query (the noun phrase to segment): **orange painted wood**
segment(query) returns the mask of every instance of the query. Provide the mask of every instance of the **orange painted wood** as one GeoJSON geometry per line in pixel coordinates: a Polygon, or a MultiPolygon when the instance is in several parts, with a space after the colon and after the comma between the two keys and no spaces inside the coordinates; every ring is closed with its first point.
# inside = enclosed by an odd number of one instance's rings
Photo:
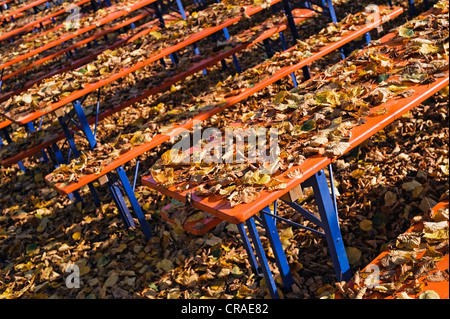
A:
{"type": "MultiPolygon", "coordinates": [[[[210,198],[199,197],[192,194],[192,205],[197,208],[226,220],[232,223],[239,223],[243,222],[294,188],[337,159],[324,156],[314,156],[306,159],[301,165],[291,168],[289,171],[300,169],[303,173],[302,178],[291,179],[287,177],[288,171],[276,176],[276,178],[286,183],[286,189],[269,192],[270,191],[261,191],[259,199],[251,203],[238,205],[233,208],[225,199],[210,198]]],[[[435,83],[420,85],[411,85],[408,89],[414,89],[414,93],[410,97],[404,98],[393,98],[386,103],[370,110],[373,112],[382,108],[387,109],[384,115],[365,117],[366,123],[356,127],[351,130],[350,146],[346,152],[348,152],[422,102],[449,84],[448,70],[446,70],[447,76],[442,78],[437,79],[435,83]]],[[[162,193],[181,201],[185,202],[186,191],[177,191],[177,185],[167,188],[156,185],[151,176],[142,177],[143,184],[155,189],[162,193]]],[[[393,35],[389,34],[379,40],[386,45],[393,35]]],[[[393,46],[401,47],[400,43],[389,43],[393,46]]]]}
{"type": "MultiPolygon", "coordinates": [[[[206,233],[215,227],[223,221],[222,219],[212,216],[195,222],[186,222],[182,225],[181,225],[184,230],[195,235],[202,235],[206,233]]],[[[174,219],[169,218],[167,210],[171,208],[171,204],[167,204],[161,211],[160,214],[163,219],[173,224],[177,224],[174,219]]]]}
{"type": "MultiPolygon", "coordinates": [[[[98,120],[100,121],[106,117],[130,105],[151,95],[161,91],[182,80],[188,76],[193,74],[218,62],[232,55],[266,39],[278,32],[284,31],[287,27],[287,25],[278,25],[266,30],[251,42],[242,43],[232,49],[204,59],[195,64],[189,69],[170,78],[157,87],[151,89],[140,94],[126,102],[111,108],[99,114],[98,120]]],[[[22,159],[32,155],[46,147],[64,138],[64,134],[60,133],[60,134],[40,144],[36,145],[9,158],[3,159],[0,162],[2,165],[6,167],[16,163],[22,159]]],[[[310,16],[313,12],[311,10],[299,9],[292,12],[303,18],[296,18],[294,22],[298,23],[310,16]]],[[[94,123],[95,117],[88,120],[90,124],[94,123]]],[[[134,35],[128,42],[134,41],[135,37],[134,35]]],[[[265,25],[263,24],[257,28],[263,29],[265,25]]],[[[152,31],[147,30],[143,30],[147,33],[152,31]]],[[[77,131],[79,129],[75,128],[73,129],[77,131]]]]}
{"type": "MultiPolygon", "coordinates": [[[[120,78],[125,76],[164,57],[200,40],[221,30],[241,20],[241,16],[234,18],[232,18],[219,25],[205,29],[190,36],[185,40],[170,47],[164,49],[153,55],[148,60],[141,61],[132,66],[123,68],[123,69],[107,78],[94,83],[87,83],[82,90],[72,92],[71,94],[57,102],[49,105],[43,110],[31,111],[17,117],[13,117],[6,113],[0,110],[0,115],[18,124],[25,124],[76,100],[89,93],[120,78]]],[[[260,6],[255,7],[251,6],[244,6],[245,9],[248,16],[255,14],[264,9],[260,6]]],[[[282,0],[272,0],[271,5],[281,1],[282,0]]]]}
{"type": "MultiPolygon", "coordinates": [[[[441,299],[449,299],[449,279],[439,282],[430,282],[426,280],[426,277],[433,272],[439,270],[444,271],[449,268],[449,257],[448,252],[441,261],[437,262],[437,269],[430,272],[418,279],[423,286],[423,291],[428,290],[432,290],[436,291],[439,295],[441,299]]],[[[383,252],[364,268],[361,272],[371,272],[371,270],[374,265],[378,267],[381,271],[383,267],[382,267],[380,262],[382,258],[389,254],[388,250],[383,252]]],[[[385,294],[379,292],[371,293],[369,297],[364,299],[396,299],[399,293],[395,293],[391,295],[385,294]]],[[[437,211],[442,208],[449,208],[449,201],[442,201],[432,208],[432,215],[436,214],[437,211]]],[[[411,228],[406,231],[406,233],[417,232],[421,232],[423,229],[423,222],[419,222],[421,223],[414,224],[411,228]]],[[[418,298],[421,292],[414,294],[409,294],[410,297],[414,298],[418,298]]],[[[423,256],[423,252],[416,257],[419,259],[423,256]]],[[[349,282],[350,286],[354,283],[349,282]]],[[[337,298],[341,298],[340,294],[337,298]]]]}
{"type": "MultiPolygon", "coordinates": [[[[57,69],[56,69],[41,76],[39,78],[33,79],[25,83],[22,88],[12,91],[5,92],[0,95],[0,103],[5,101],[11,97],[16,95],[24,91],[47,78],[79,67],[95,59],[98,55],[107,50],[113,50],[127,43],[132,42],[141,37],[159,28],[157,19],[156,19],[144,24],[139,27],[145,29],[133,35],[126,37],[122,36],[118,36],[118,40],[110,45],[100,48],[91,54],[80,59],[71,61],[70,65],[57,69]]],[[[165,21],[169,21],[174,18],[180,16],[179,14],[174,14],[170,16],[164,17],[165,21]]],[[[129,23],[135,21],[140,15],[126,21],[129,23]]],[[[57,53],[50,55],[53,59],[57,53]]],[[[34,64],[42,60],[34,61],[32,65],[34,64]]],[[[78,46],[79,42],[72,46],[78,46]]],[[[48,57],[41,59],[46,61],[48,57]]],[[[1,121],[0,123],[0,129],[1,127],[1,121]]],[[[29,68],[29,66],[24,68],[29,68]]],[[[123,26],[122,22],[121,26],[123,26]]]]}
{"type": "MultiPolygon", "coordinates": [[[[215,64],[227,57],[232,55],[248,47],[249,43],[242,43],[234,48],[225,52],[219,54],[205,59],[195,64],[188,70],[172,77],[167,81],[163,83],[159,86],[151,89],[124,103],[108,110],[99,115],[98,119],[99,121],[108,116],[142,99],[169,87],[190,75],[200,71],[205,68],[215,64]]],[[[111,171],[153,148],[170,139],[167,135],[155,135],[152,140],[142,145],[133,148],[129,151],[121,156],[112,163],[103,168],[101,174],[103,175],[111,171]]],[[[50,180],[51,176],[49,174],[46,178],[47,183],[52,186],[61,194],[68,194],[95,180],[102,175],[90,174],[82,177],[78,182],[65,186],[58,184],[53,186],[50,180]]],[[[22,152],[13,157],[0,161],[1,164],[7,166],[15,163],[25,157],[33,154],[45,147],[49,146],[58,140],[55,138],[24,152],[22,152]]],[[[280,26],[272,28],[272,32],[266,31],[250,43],[255,44],[269,37],[275,33],[280,31],[280,26]]],[[[96,119],[91,117],[90,124],[96,119]]],[[[63,134],[59,134],[59,139],[63,138],[63,134]]]]}
{"type": "Polygon", "coordinates": [[[19,13],[37,6],[44,3],[48,1],[49,0],[39,0],[32,2],[21,7],[4,15],[0,16],[0,19],[7,19],[11,17],[13,17],[19,13]]]}
{"type": "Polygon", "coordinates": [[[56,57],[81,46],[91,42],[103,36],[119,29],[123,27],[139,20],[151,14],[153,12],[143,12],[114,26],[102,31],[95,34],[87,38],[75,43],[56,52],[32,62],[32,63],[14,71],[3,76],[3,82],[10,78],[31,69],[36,66],[44,63],[56,57]]]}
{"type": "MultiPolygon", "coordinates": [[[[96,23],[86,27],[78,29],[76,32],[69,32],[62,36],[57,40],[46,44],[40,47],[30,51],[15,58],[1,65],[0,66],[0,70],[7,68],[7,67],[40,53],[57,45],[76,37],[114,20],[128,14],[141,8],[157,0],[143,0],[131,6],[129,9],[123,9],[118,11],[114,11],[105,17],[95,22],[96,23]]],[[[109,9],[113,9],[119,5],[115,5],[108,8],[109,9]]]]}
{"type": "MultiPolygon", "coordinates": [[[[323,47],[320,51],[292,66],[284,68],[277,72],[270,78],[257,84],[253,88],[248,88],[236,96],[231,97],[227,99],[224,105],[212,109],[198,114],[191,120],[183,124],[175,124],[173,129],[170,134],[159,134],[153,137],[151,141],[136,147],[127,152],[124,157],[121,156],[102,170],[102,174],[109,172],[120,166],[125,164],[132,159],[169,140],[184,130],[187,130],[193,127],[194,122],[206,120],[213,115],[243,100],[262,89],[286,76],[288,76],[294,71],[298,70],[326,54],[360,36],[370,30],[370,27],[375,28],[378,23],[373,23],[360,30],[351,32],[338,42],[323,47]],[[153,143],[156,139],[159,144],[153,143]]],[[[93,174],[84,176],[77,182],[66,186],[52,185],[60,194],[68,194],[91,182],[96,180],[100,175],[93,174]]],[[[391,14],[399,15],[404,11],[400,8],[396,8],[391,14]]],[[[176,199],[183,201],[185,196],[177,196],[177,194],[173,194],[176,199]]],[[[51,185],[49,174],[45,180],[51,185]]]]}
{"type": "MultiPolygon", "coordinates": [[[[17,28],[14,29],[1,35],[0,36],[0,42],[14,36],[26,31],[31,31],[33,27],[41,23],[44,23],[55,17],[64,13],[66,13],[66,8],[57,11],[53,13],[35,20],[21,27],[17,28]]],[[[82,0],[74,4],[80,6],[87,3],[91,1],[92,0],[82,0]]]]}

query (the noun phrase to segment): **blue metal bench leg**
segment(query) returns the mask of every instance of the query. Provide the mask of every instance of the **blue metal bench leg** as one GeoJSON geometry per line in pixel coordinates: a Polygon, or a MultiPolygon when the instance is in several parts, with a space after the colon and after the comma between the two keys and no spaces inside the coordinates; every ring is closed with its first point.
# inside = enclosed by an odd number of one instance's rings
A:
{"type": "Polygon", "coordinates": [[[244,223],[239,223],[241,224],[237,224],[238,229],[245,249],[246,249],[249,260],[250,263],[252,268],[257,275],[261,275],[261,270],[257,263],[254,252],[251,246],[251,244],[248,237],[246,232],[244,223]]]}
{"type": "MultiPolygon", "coordinates": [[[[4,138],[8,144],[14,143],[11,138],[10,136],[7,128],[4,128],[0,131],[3,133],[4,137],[4,138]]],[[[26,171],[26,169],[22,161],[17,162],[18,165],[20,170],[24,172],[26,171]]],[[[1,140],[1,136],[0,138],[0,146],[4,144],[3,143],[1,140]]]]}
{"type": "MultiPolygon", "coordinates": [[[[276,219],[269,215],[271,213],[269,207],[267,207],[261,211],[261,221],[263,225],[266,230],[266,235],[270,242],[276,261],[280,274],[282,278],[285,289],[290,290],[292,286],[293,282],[286,256],[281,243],[276,226],[276,219]]],[[[275,202],[274,210],[275,210],[274,214],[276,215],[277,202],[275,202]]]]}
{"type": "Polygon", "coordinates": [[[409,6],[409,13],[411,17],[416,15],[416,11],[415,7],[414,0],[408,0],[409,6]]]}
{"type": "Polygon", "coordinates": [[[113,177],[109,174],[108,173],[109,178],[108,179],[108,186],[111,193],[114,201],[118,209],[123,221],[126,226],[127,227],[131,228],[135,228],[135,224],[134,221],[126,204],[120,189],[116,182],[115,182],[113,177]]]}
{"type": "Polygon", "coordinates": [[[148,241],[152,236],[152,234],[148,223],[143,213],[135,195],[134,191],[122,166],[119,166],[116,170],[120,179],[122,185],[135,213],[145,237],[148,241]]]}
{"type": "MultiPolygon", "coordinates": [[[[282,1],[283,5],[283,9],[287,19],[288,23],[289,29],[294,40],[295,41],[300,39],[296,25],[293,17],[292,12],[291,6],[288,0],[284,0],[282,1]]],[[[302,69],[304,81],[309,80],[311,77],[310,73],[309,68],[308,66],[304,66],[302,69]]],[[[297,87],[298,85],[296,78],[294,73],[291,73],[291,79],[292,77],[294,87],[297,87]]],[[[282,42],[283,44],[283,39],[282,42]]]]}
{"type": "Polygon", "coordinates": [[[77,101],[73,102],[73,106],[77,114],[84,133],[89,143],[91,148],[94,149],[96,145],[97,142],[95,136],[90,127],[85,114],[83,110],[82,106],[79,100],[75,100],[77,101]]]}
{"type": "Polygon", "coordinates": [[[324,230],[330,253],[334,266],[336,275],[339,281],[348,281],[351,277],[351,273],[341,233],[340,231],[338,218],[332,197],[329,190],[325,172],[321,170],[302,184],[305,186],[312,186],[313,188],[316,204],[317,204],[321,219],[321,226],[324,230]]]}
{"type": "Polygon", "coordinates": [[[258,233],[256,227],[255,221],[252,216],[252,218],[247,219],[246,224],[251,237],[258,260],[263,272],[266,283],[270,293],[272,299],[279,299],[279,296],[275,282],[269,267],[267,259],[258,233]]]}

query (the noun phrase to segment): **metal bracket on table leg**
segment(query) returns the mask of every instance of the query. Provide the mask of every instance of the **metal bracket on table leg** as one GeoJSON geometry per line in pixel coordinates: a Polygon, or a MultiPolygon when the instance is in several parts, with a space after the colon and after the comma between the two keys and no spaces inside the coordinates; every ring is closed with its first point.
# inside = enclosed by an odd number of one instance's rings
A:
{"type": "Polygon", "coordinates": [[[142,230],[146,239],[148,240],[152,237],[152,233],[150,229],[149,225],[143,213],[135,195],[134,191],[122,166],[119,166],[116,170],[117,173],[122,186],[129,200],[135,214],[140,224],[142,230]]]}
{"type": "MultiPolygon", "coordinates": [[[[11,144],[15,142],[11,139],[11,138],[9,134],[8,130],[6,127],[1,129],[1,132],[3,132],[4,138],[8,144],[11,144]]],[[[17,163],[19,167],[20,170],[24,172],[26,171],[26,169],[22,161],[18,161],[17,163]]],[[[4,145],[0,136],[0,146],[4,145]]]]}
{"type": "Polygon", "coordinates": [[[351,273],[342,237],[339,226],[337,211],[328,187],[327,179],[323,170],[321,170],[306,181],[301,185],[308,186],[312,185],[316,203],[317,204],[321,220],[320,226],[324,231],[327,241],[330,253],[334,266],[336,275],[339,281],[343,280],[348,281],[351,277],[351,273]]]}
{"type": "MultiPolygon", "coordinates": [[[[72,133],[68,126],[68,123],[71,119],[71,113],[57,116],[59,122],[67,141],[69,145],[70,149],[69,156],[71,151],[76,159],[81,155],[80,154],[75,144],[72,133]]],[[[74,104],[75,111],[76,111],[83,126],[82,128],[88,140],[91,147],[94,148],[93,143],[94,141],[96,144],[96,140],[88,124],[87,120],[83,111],[81,107],[81,103],[77,100],[74,104]]],[[[92,183],[88,183],[89,188],[95,205],[98,207],[101,205],[99,196],[94,187],[92,183]]],[[[75,198],[81,201],[81,197],[76,195],[75,198]]],[[[73,192],[77,194],[77,191],[73,192]]],[[[69,159],[66,161],[69,162],[69,159]]]]}
{"type": "Polygon", "coordinates": [[[246,224],[252,240],[257,257],[266,281],[267,286],[271,295],[272,299],[279,299],[279,296],[275,282],[269,267],[268,263],[261,241],[258,233],[256,227],[253,217],[246,220],[246,224]]]}
{"type": "Polygon", "coordinates": [[[108,173],[107,175],[108,179],[108,185],[114,201],[118,209],[123,221],[126,226],[127,227],[132,228],[136,227],[134,221],[126,204],[123,196],[117,182],[112,174],[108,173]]]}
{"type": "Polygon", "coordinates": [[[270,212],[270,208],[267,207],[261,211],[261,221],[263,225],[266,230],[266,235],[268,238],[272,248],[275,257],[276,263],[280,273],[285,289],[290,290],[292,286],[293,282],[292,277],[290,273],[290,269],[286,258],[276,226],[276,219],[272,216],[277,215],[277,201],[275,201],[274,206],[274,211],[272,215],[270,212]],[[269,213],[266,213],[267,210],[269,213]]]}

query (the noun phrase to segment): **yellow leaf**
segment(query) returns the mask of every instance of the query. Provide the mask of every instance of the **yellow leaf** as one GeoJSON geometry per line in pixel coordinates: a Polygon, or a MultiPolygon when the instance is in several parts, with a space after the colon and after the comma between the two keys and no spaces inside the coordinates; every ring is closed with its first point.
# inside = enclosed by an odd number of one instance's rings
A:
{"type": "Polygon", "coordinates": [[[273,104],[278,105],[276,104],[280,104],[285,98],[288,93],[287,91],[281,91],[277,93],[273,100],[273,104]]]}
{"type": "Polygon", "coordinates": [[[360,169],[358,169],[354,170],[351,174],[351,177],[355,178],[353,179],[358,179],[364,175],[364,170],[360,169]]]}
{"type": "Polygon", "coordinates": [[[365,231],[369,231],[372,230],[372,221],[368,220],[369,219],[366,219],[362,220],[359,224],[360,228],[365,231]]]}
{"type": "Polygon", "coordinates": [[[81,234],[80,232],[76,232],[72,234],[72,238],[75,240],[79,240],[81,238],[81,234]]]}
{"type": "Polygon", "coordinates": [[[447,84],[447,86],[440,90],[439,93],[444,97],[448,97],[449,95],[449,87],[447,84]]]}
{"type": "Polygon", "coordinates": [[[157,39],[158,41],[162,36],[162,34],[160,32],[156,31],[152,31],[151,33],[150,31],[150,35],[157,39]]]}
{"type": "Polygon", "coordinates": [[[43,181],[43,177],[42,173],[37,173],[39,174],[35,174],[34,177],[34,181],[37,182],[43,181]]]}
{"type": "Polygon", "coordinates": [[[357,248],[355,247],[348,247],[344,250],[346,250],[348,261],[351,265],[356,263],[360,260],[362,252],[357,248]]]}
{"type": "Polygon", "coordinates": [[[196,222],[201,220],[204,219],[204,216],[202,211],[199,211],[195,213],[190,216],[186,219],[186,222],[196,222]]]}

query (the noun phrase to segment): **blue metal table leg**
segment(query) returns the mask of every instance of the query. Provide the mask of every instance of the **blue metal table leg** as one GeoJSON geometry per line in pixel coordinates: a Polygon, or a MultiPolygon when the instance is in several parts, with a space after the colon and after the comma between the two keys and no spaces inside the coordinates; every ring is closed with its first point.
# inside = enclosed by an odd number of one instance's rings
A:
{"type": "Polygon", "coordinates": [[[120,166],[115,170],[118,174],[123,187],[128,198],[136,215],[137,219],[138,219],[142,230],[147,240],[151,238],[152,234],[148,223],[143,213],[135,195],[134,191],[131,186],[124,170],[122,166],[120,166]]]}
{"type": "MultiPolygon", "coordinates": [[[[283,5],[283,9],[287,19],[288,23],[289,29],[294,40],[295,41],[300,39],[298,31],[293,17],[292,12],[291,6],[288,0],[284,0],[282,1],[283,5]]],[[[311,77],[310,73],[309,68],[308,66],[304,66],[302,69],[304,81],[309,80],[311,77]]],[[[291,79],[292,77],[294,87],[298,87],[298,83],[297,81],[294,73],[291,73],[291,79]]]]}
{"type": "MultiPolygon", "coordinates": [[[[7,128],[6,127],[1,130],[3,132],[4,138],[8,144],[10,144],[14,143],[10,136],[7,128]]],[[[26,169],[22,161],[17,162],[18,165],[20,170],[24,172],[26,171],[26,169]]],[[[3,143],[2,141],[0,145],[3,145],[3,143]]],[[[1,141],[1,137],[0,139],[1,141]]]]}
{"type": "Polygon", "coordinates": [[[85,114],[82,107],[81,103],[77,99],[74,103],[73,101],[73,106],[77,114],[84,133],[89,143],[91,148],[94,149],[96,145],[97,142],[95,136],[90,127],[85,114]]]}
{"type": "Polygon", "coordinates": [[[409,6],[409,12],[410,16],[414,16],[416,15],[416,11],[415,7],[414,0],[408,0],[409,6]]]}
{"type": "Polygon", "coordinates": [[[255,255],[245,229],[244,223],[241,223],[236,225],[238,228],[245,249],[246,249],[248,257],[250,263],[252,268],[257,275],[261,275],[261,270],[256,260],[255,255]]]}
{"type": "Polygon", "coordinates": [[[322,169],[306,181],[305,180],[304,185],[313,187],[316,204],[317,204],[321,219],[321,226],[324,230],[332,260],[334,265],[336,276],[339,281],[343,280],[348,281],[351,277],[351,273],[344,245],[339,226],[338,216],[334,206],[333,200],[331,197],[325,173],[322,169]]]}
{"type": "Polygon", "coordinates": [[[124,223],[127,227],[132,228],[136,227],[133,219],[128,208],[122,195],[119,186],[113,181],[113,177],[109,174],[106,176],[109,176],[108,181],[108,185],[110,192],[117,207],[124,223]]]}
{"type": "MultiPolygon", "coordinates": [[[[281,242],[275,223],[276,220],[271,216],[265,213],[265,210],[268,209],[270,215],[270,208],[266,207],[265,209],[261,211],[261,220],[263,225],[266,230],[266,235],[269,240],[276,260],[277,266],[280,272],[283,282],[285,289],[291,290],[292,285],[293,281],[288,263],[281,242]]],[[[276,212],[273,213],[276,214],[276,212]]]]}
{"type": "Polygon", "coordinates": [[[246,222],[249,233],[252,240],[259,263],[261,267],[272,299],[279,299],[279,296],[275,282],[269,267],[267,259],[258,233],[256,227],[253,217],[250,217],[246,222]]]}

